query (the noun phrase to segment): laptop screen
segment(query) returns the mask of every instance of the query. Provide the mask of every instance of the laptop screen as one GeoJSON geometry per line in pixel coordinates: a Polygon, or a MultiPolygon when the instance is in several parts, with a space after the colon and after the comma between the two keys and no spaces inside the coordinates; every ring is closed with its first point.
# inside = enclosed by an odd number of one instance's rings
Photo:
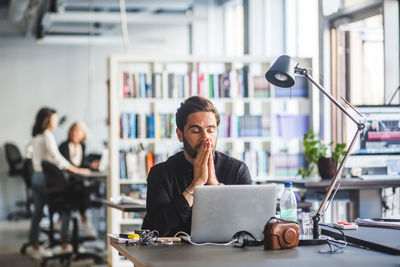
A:
{"type": "Polygon", "coordinates": [[[268,220],[275,215],[277,194],[275,184],[270,184],[266,185],[235,185],[213,186],[201,186],[195,187],[194,194],[194,202],[192,210],[192,219],[191,240],[195,242],[229,242],[236,232],[245,230],[253,234],[257,239],[262,240],[264,227],[268,220]]]}

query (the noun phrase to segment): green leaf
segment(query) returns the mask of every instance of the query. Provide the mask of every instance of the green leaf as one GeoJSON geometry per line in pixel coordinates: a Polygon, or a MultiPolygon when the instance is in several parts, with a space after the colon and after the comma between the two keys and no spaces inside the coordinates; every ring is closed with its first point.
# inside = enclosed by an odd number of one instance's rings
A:
{"type": "MultiPolygon", "coordinates": [[[[312,175],[318,162],[321,157],[327,157],[328,145],[324,144],[314,133],[311,129],[303,136],[303,142],[305,157],[305,159],[308,164],[308,166],[298,169],[298,174],[303,177],[308,177],[312,175]]],[[[346,153],[346,143],[340,144],[339,142],[335,147],[332,152],[332,158],[340,163],[346,153]]],[[[333,147],[333,142],[329,142],[329,146],[333,147]]]]}

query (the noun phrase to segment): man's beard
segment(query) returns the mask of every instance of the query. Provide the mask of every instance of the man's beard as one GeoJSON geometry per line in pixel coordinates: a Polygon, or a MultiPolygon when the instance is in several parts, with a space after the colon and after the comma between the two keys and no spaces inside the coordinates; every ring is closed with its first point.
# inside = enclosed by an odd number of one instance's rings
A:
{"type": "MultiPolygon", "coordinates": [[[[193,159],[197,156],[198,150],[201,146],[204,143],[202,142],[198,144],[194,147],[190,145],[184,137],[183,135],[183,141],[184,149],[189,156],[193,159]]],[[[214,155],[216,144],[212,147],[212,149],[213,155],[214,155]]]]}

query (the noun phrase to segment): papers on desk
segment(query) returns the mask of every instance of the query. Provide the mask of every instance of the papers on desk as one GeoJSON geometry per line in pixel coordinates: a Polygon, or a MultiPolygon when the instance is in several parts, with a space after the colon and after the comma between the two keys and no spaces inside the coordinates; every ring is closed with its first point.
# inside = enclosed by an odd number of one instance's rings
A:
{"type": "Polygon", "coordinates": [[[362,175],[358,178],[366,181],[375,180],[398,180],[400,179],[400,175],[384,175],[380,174],[382,175],[362,175]]]}
{"type": "Polygon", "coordinates": [[[115,197],[110,198],[110,201],[116,204],[133,204],[142,205],[146,205],[146,200],[144,199],[136,199],[128,196],[122,195],[123,196],[115,197]]]}
{"type": "Polygon", "coordinates": [[[383,221],[367,219],[361,219],[359,218],[354,221],[360,226],[379,227],[395,229],[400,229],[400,222],[383,221]]]}
{"type": "Polygon", "coordinates": [[[124,244],[134,244],[139,242],[139,240],[132,239],[119,237],[119,235],[117,234],[108,234],[108,235],[110,239],[111,240],[117,242],[115,243],[124,244]]]}

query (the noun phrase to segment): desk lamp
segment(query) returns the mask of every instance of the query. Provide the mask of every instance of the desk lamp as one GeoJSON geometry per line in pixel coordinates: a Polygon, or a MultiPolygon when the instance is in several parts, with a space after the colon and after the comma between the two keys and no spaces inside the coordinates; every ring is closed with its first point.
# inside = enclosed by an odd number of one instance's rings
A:
{"type": "MultiPolygon", "coordinates": [[[[294,74],[305,76],[310,81],[334,104],[356,124],[357,130],[353,137],[351,142],[335,175],[332,179],[331,183],[323,199],[317,212],[313,217],[313,239],[306,240],[302,240],[302,245],[316,245],[325,243],[327,240],[320,237],[320,229],[319,224],[322,216],[325,211],[324,208],[336,185],[341,176],[345,163],[353,148],[360,133],[364,130],[365,126],[364,122],[360,122],[343,107],[335,98],[313,79],[306,69],[299,67],[288,55],[281,55],[265,74],[266,79],[273,85],[284,88],[291,87],[295,84],[294,74]]],[[[363,117],[351,104],[342,98],[362,119],[363,117]]],[[[332,200],[340,184],[338,184],[331,199],[332,200]]]]}

